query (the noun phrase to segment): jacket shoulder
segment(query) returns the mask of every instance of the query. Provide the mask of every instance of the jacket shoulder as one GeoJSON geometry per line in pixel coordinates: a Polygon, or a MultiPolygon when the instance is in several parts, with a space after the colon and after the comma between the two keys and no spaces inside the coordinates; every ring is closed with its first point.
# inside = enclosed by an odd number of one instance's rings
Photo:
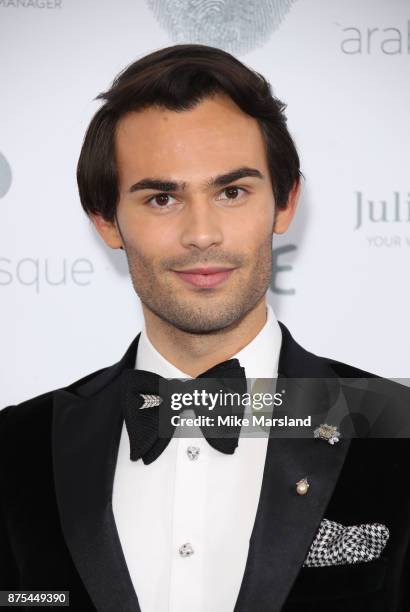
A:
{"type": "Polygon", "coordinates": [[[410,399],[410,387],[399,380],[384,377],[349,364],[331,358],[315,356],[322,359],[341,382],[345,389],[349,388],[351,393],[359,394],[366,390],[367,398],[367,402],[382,402],[385,407],[389,409],[392,416],[393,414],[400,415],[401,422],[405,418],[406,424],[409,420],[408,413],[408,407],[410,399]]]}
{"type": "Polygon", "coordinates": [[[335,374],[341,378],[374,378],[381,379],[382,377],[374,373],[364,370],[360,368],[331,358],[325,357],[320,357],[327,362],[327,364],[335,373],[335,374]]]}
{"type": "Polygon", "coordinates": [[[22,418],[26,420],[31,415],[36,415],[42,410],[46,408],[52,408],[54,394],[63,391],[77,395],[91,395],[99,391],[121,372],[125,368],[133,368],[135,364],[136,353],[141,333],[138,333],[129,346],[124,354],[119,361],[111,365],[106,366],[90,373],[78,379],[66,386],[51,390],[26,400],[18,404],[8,406],[0,410],[0,429],[5,427],[5,422],[22,418]]]}
{"type": "Polygon", "coordinates": [[[397,395],[408,400],[410,396],[410,388],[401,382],[399,382],[392,378],[388,378],[362,369],[358,367],[327,357],[316,357],[323,360],[339,379],[346,379],[346,383],[350,379],[363,379],[367,381],[368,389],[382,395],[397,397],[397,395]]]}
{"type": "Polygon", "coordinates": [[[53,401],[54,394],[58,391],[66,391],[76,394],[77,390],[83,385],[94,380],[98,376],[108,370],[108,366],[90,373],[73,382],[66,386],[53,389],[13,405],[9,405],[0,409],[0,432],[7,427],[17,426],[23,419],[27,427],[27,422],[31,419],[37,419],[40,411],[44,414],[47,410],[51,410],[53,401]]]}
{"type": "Polygon", "coordinates": [[[410,388],[401,382],[391,378],[387,378],[327,356],[320,355],[308,350],[298,343],[284,324],[279,321],[283,337],[282,349],[280,359],[280,364],[283,372],[291,372],[293,377],[327,379],[333,376],[352,388],[364,388],[380,395],[397,398],[401,401],[408,401],[410,394],[410,388]],[[360,383],[358,379],[363,379],[360,383]],[[357,385],[353,380],[356,379],[357,385]]]}

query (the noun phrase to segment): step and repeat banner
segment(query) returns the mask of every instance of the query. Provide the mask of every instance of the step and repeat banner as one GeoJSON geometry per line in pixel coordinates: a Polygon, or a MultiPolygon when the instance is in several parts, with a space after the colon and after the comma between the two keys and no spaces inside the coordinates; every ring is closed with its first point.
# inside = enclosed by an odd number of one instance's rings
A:
{"type": "Polygon", "coordinates": [[[273,239],[274,264],[269,299],[276,313],[305,348],[389,378],[410,377],[410,1],[404,0],[217,0],[0,0],[1,123],[0,138],[0,275],[1,393],[0,408],[61,386],[118,360],[142,326],[142,311],[128,274],[125,252],[109,250],[81,209],[74,174],[86,126],[99,105],[94,99],[123,67],[149,52],[175,43],[196,42],[224,48],[269,79],[275,94],[287,104],[288,125],[298,147],[305,179],[298,211],[289,232],[273,239]]]}

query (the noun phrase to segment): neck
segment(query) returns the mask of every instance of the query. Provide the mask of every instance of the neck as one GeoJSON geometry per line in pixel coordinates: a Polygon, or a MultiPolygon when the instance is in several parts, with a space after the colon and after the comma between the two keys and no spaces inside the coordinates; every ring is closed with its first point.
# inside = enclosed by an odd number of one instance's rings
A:
{"type": "Polygon", "coordinates": [[[159,353],[177,368],[191,376],[195,377],[215,365],[230,358],[252,341],[266,323],[267,314],[266,307],[266,296],[264,296],[256,306],[239,321],[226,328],[213,333],[201,334],[194,334],[178,329],[162,319],[142,305],[145,322],[146,333],[150,341],[159,353]]]}

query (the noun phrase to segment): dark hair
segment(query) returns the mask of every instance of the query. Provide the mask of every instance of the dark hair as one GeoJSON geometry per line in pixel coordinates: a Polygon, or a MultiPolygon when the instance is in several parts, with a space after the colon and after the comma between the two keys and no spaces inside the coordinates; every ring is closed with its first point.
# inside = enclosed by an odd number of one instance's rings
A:
{"type": "Polygon", "coordinates": [[[115,134],[117,123],[124,114],[152,106],[158,106],[177,111],[190,110],[205,98],[215,93],[225,93],[247,114],[257,119],[265,140],[268,165],[276,204],[279,208],[285,207],[292,186],[301,176],[299,158],[295,145],[288,131],[284,112],[286,105],[272,95],[270,84],[263,76],[247,67],[232,55],[218,48],[197,44],[180,44],[157,50],[139,59],[124,69],[114,80],[109,90],[95,97],[105,101],[93,117],[85,135],[77,167],[77,179],[81,203],[86,213],[101,214],[106,220],[114,221],[118,197],[117,173],[115,155],[115,134]]]}

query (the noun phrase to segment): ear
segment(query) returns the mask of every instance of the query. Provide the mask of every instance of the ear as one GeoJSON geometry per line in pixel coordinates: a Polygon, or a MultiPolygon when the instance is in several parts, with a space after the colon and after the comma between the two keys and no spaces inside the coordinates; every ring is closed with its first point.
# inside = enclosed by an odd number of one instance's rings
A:
{"type": "Polygon", "coordinates": [[[288,199],[285,208],[276,208],[275,220],[273,230],[273,232],[278,234],[283,233],[287,230],[292,220],[295,213],[298,200],[300,194],[301,186],[301,181],[297,180],[293,185],[289,193],[288,199]]]}
{"type": "Polygon", "coordinates": [[[116,222],[106,221],[101,215],[97,214],[90,214],[90,218],[96,229],[107,245],[113,249],[117,249],[122,247],[123,243],[116,222]]]}

